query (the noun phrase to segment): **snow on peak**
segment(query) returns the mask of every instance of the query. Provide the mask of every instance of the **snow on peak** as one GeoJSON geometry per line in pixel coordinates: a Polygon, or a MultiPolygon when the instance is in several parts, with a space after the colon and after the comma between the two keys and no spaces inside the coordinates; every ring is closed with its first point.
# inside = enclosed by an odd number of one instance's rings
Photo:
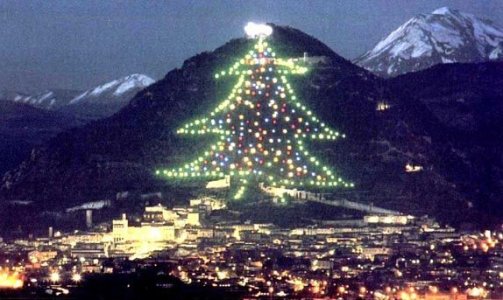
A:
{"type": "Polygon", "coordinates": [[[433,11],[432,14],[441,15],[452,14],[452,10],[448,7],[443,7],[439,8],[433,11]]]}
{"type": "Polygon", "coordinates": [[[70,104],[73,104],[82,102],[89,98],[94,98],[92,99],[110,97],[112,98],[121,96],[129,92],[138,91],[150,85],[156,81],[145,74],[132,74],[103,84],[96,87],[86,91],[77,96],[70,101],[70,104]]]}
{"type": "Polygon", "coordinates": [[[117,85],[118,81],[119,80],[116,80],[112,81],[96,87],[90,92],[91,95],[96,96],[112,88],[117,85]]]}
{"type": "Polygon", "coordinates": [[[439,63],[464,62],[475,62],[501,58],[500,54],[503,43],[503,30],[495,25],[490,21],[477,18],[476,16],[445,7],[441,7],[428,14],[421,14],[409,20],[375,45],[375,47],[357,59],[356,63],[369,70],[385,76],[393,76],[426,68],[439,63]]]}
{"type": "Polygon", "coordinates": [[[502,46],[494,49],[489,55],[489,59],[494,60],[500,59],[503,58],[503,46],[502,46]]]}
{"type": "Polygon", "coordinates": [[[15,93],[15,94],[12,99],[15,102],[20,102],[31,105],[44,108],[49,109],[55,104],[56,100],[56,96],[53,91],[44,91],[39,93],[31,95],[27,95],[20,93],[15,93]]]}
{"type": "Polygon", "coordinates": [[[144,88],[150,85],[155,82],[153,79],[145,75],[141,74],[133,74],[125,77],[123,82],[118,86],[114,93],[114,95],[118,96],[123,94],[134,88],[144,88]]]}

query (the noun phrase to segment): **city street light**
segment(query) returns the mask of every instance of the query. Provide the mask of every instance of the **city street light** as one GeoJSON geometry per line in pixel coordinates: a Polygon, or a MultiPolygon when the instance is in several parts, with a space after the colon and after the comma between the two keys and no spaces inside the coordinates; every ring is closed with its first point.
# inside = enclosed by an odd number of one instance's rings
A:
{"type": "Polygon", "coordinates": [[[50,275],[50,280],[55,283],[56,282],[60,281],[60,274],[57,272],[52,272],[50,275]]]}
{"type": "Polygon", "coordinates": [[[76,273],[75,272],[72,276],[72,281],[74,281],[76,283],[80,282],[82,280],[82,276],[80,274],[76,273]]]}

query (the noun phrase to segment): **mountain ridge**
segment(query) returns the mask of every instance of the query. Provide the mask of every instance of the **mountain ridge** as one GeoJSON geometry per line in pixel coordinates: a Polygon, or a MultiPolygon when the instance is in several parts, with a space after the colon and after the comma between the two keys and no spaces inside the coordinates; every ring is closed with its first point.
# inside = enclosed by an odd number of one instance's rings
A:
{"type": "Polygon", "coordinates": [[[402,74],[421,70],[442,63],[467,62],[479,62],[503,59],[503,28],[496,25],[490,20],[482,19],[470,14],[446,7],[442,7],[428,14],[421,14],[410,19],[377,43],[371,50],[354,60],[355,63],[383,77],[392,77],[402,74]]]}
{"type": "Polygon", "coordinates": [[[155,82],[154,80],[146,75],[142,74],[134,73],[135,74],[128,75],[112,81],[101,84],[82,93],[76,96],[69,101],[69,105],[74,105],[80,103],[85,102],[86,98],[90,101],[99,101],[99,98],[103,96],[104,93],[111,94],[115,96],[119,96],[130,91],[130,90],[139,88],[140,89],[144,88],[155,82]]]}
{"type": "Polygon", "coordinates": [[[85,91],[59,89],[49,90],[45,90],[37,93],[29,94],[12,91],[3,91],[0,95],[0,99],[8,100],[14,102],[28,104],[38,108],[52,111],[56,111],[77,116],[85,120],[94,120],[109,116],[118,111],[133,97],[135,93],[153,83],[153,79],[144,74],[134,73],[117,79],[100,84],[85,91]]]}

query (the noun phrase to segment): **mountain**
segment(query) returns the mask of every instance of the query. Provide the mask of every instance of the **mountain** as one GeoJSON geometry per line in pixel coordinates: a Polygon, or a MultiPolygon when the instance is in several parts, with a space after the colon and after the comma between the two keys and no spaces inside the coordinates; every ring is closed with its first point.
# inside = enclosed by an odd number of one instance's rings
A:
{"type": "Polygon", "coordinates": [[[97,119],[109,116],[115,113],[128,103],[128,102],[137,92],[154,83],[154,80],[146,75],[140,74],[132,74],[100,85],[79,94],[72,98],[66,106],[61,110],[64,112],[71,112],[79,116],[92,119],[97,119]]]}
{"type": "MultiPolygon", "coordinates": [[[[280,57],[298,58],[307,53],[309,72],[302,76],[291,76],[289,80],[297,95],[319,118],[347,135],[346,140],[316,144],[310,151],[330,165],[343,177],[354,182],[357,187],[352,191],[337,191],[334,196],[366,202],[416,215],[430,214],[442,221],[459,226],[463,224],[487,225],[493,221],[490,210],[485,210],[482,197],[477,198],[456,185],[457,164],[446,164],[443,158],[455,155],[455,148],[448,148],[451,128],[439,119],[425,102],[417,101],[405,90],[396,90],[394,83],[380,78],[342,58],[318,40],[296,29],[273,25],[274,31],[269,41],[280,57]]],[[[164,78],[142,90],[122,109],[113,116],[65,131],[34,151],[30,158],[5,174],[0,191],[0,198],[4,200],[31,200],[44,209],[62,209],[99,199],[113,199],[118,192],[162,192],[173,202],[183,191],[193,195],[199,193],[205,183],[172,183],[156,177],[154,172],[158,167],[179,165],[209,145],[211,137],[182,137],[175,134],[177,128],[187,120],[204,115],[229,93],[235,83],[231,80],[214,81],[214,73],[232,64],[253,46],[253,40],[241,38],[232,40],[211,52],[204,52],[186,60],[181,67],[170,71],[164,78]]],[[[475,70],[473,76],[481,76],[480,80],[487,83],[488,89],[495,88],[487,74],[475,70]]],[[[446,79],[438,89],[449,88],[450,82],[446,79]]]]}
{"type": "Polygon", "coordinates": [[[480,62],[494,60],[499,60],[503,58],[503,29],[490,21],[478,18],[471,14],[464,13],[454,9],[444,7],[436,10],[429,14],[421,14],[409,20],[375,45],[375,47],[355,60],[356,64],[383,77],[391,77],[428,68],[436,64],[462,62],[480,62]]]}
{"type": "Polygon", "coordinates": [[[71,100],[69,104],[74,105],[85,102],[92,103],[99,103],[103,101],[102,98],[112,98],[112,101],[117,100],[112,97],[120,97],[128,93],[133,92],[138,89],[142,89],[154,83],[154,80],[146,75],[140,74],[132,74],[122,78],[114,80],[98,86],[92,89],[86,91],[80,94],[71,100]]]}
{"type": "Polygon", "coordinates": [[[8,101],[0,101],[0,174],[16,166],[29,156],[32,149],[53,137],[58,133],[64,130],[81,124],[76,119],[57,112],[39,109],[27,104],[8,101]]]}
{"type": "Polygon", "coordinates": [[[503,212],[501,201],[503,197],[503,118],[503,62],[488,62],[475,64],[457,64],[437,65],[429,69],[396,77],[389,81],[391,88],[397,94],[402,94],[402,99],[408,99],[409,105],[422,105],[429,113],[430,121],[422,121],[426,124],[431,124],[428,130],[436,142],[435,168],[464,195],[469,199],[470,206],[474,206],[495,216],[501,216],[503,212]]]}
{"type": "Polygon", "coordinates": [[[20,92],[10,91],[6,91],[0,92],[0,99],[4,100],[8,100],[13,102],[26,104],[38,108],[48,110],[57,110],[69,104],[70,101],[79,94],[82,92],[74,90],[57,89],[52,90],[47,90],[40,92],[32,94],[28,94],[20,92]]]}
{"type": "Polygon", "coordinates": [[[5,91],[0,93],[0,99],[7,100],[18,103],[22,103],[46,110],[58,111],[65,114],[71,114],[88,121],[98,119],[112,115],[128,103],[128,102],[136,93],[154,82],[154,80],[146,75],[140,74],[133,74],[108,82],[101,84],[86,91],[67,90],[61,89],[47,90],[37,93],[32,94],[10,91],[5,91]]]}
{"type": "Polygon", "coordinates": [[[54,89],[32,94],[27,94],[11,91],[4,91],[0,93],[0,151],[0,175],[9,169],[16,166],[29,156],[33,147],[39,146],[63,130],[82,125],[91,121],[109,116],[120,110],[140,90],[154,82],[150,77],[140,74],[132,74],[103,84],[84,92],[74,90],[54,89]]]}

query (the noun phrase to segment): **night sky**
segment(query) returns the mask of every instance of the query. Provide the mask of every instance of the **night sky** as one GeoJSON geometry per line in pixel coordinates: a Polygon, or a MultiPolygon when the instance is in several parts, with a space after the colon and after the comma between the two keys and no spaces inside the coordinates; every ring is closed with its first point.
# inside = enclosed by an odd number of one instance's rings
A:
{"type": "Polygon", "coordinates": [[[456,1],[426,0],[406,0],[268,1],[191,1],[187,0],[171,1],[55,1],[0,0],[0,89],[17,90],[31,92],[43,89],[58,88],[86,89],[100,83],[133,73],[144,73],[156,79],[163,77],[170,69],[180,66],[185,59],[197,53],[216,48],[232,38],[243,36],[243,26],[249,21],[268,22],[295,27],[316,37],[346,58],[351,59],[363,53],[398,26],[417,14],[430,12],[443,5],[490,19],[503,26],[503,0],[460,0],[456,1]]]}

